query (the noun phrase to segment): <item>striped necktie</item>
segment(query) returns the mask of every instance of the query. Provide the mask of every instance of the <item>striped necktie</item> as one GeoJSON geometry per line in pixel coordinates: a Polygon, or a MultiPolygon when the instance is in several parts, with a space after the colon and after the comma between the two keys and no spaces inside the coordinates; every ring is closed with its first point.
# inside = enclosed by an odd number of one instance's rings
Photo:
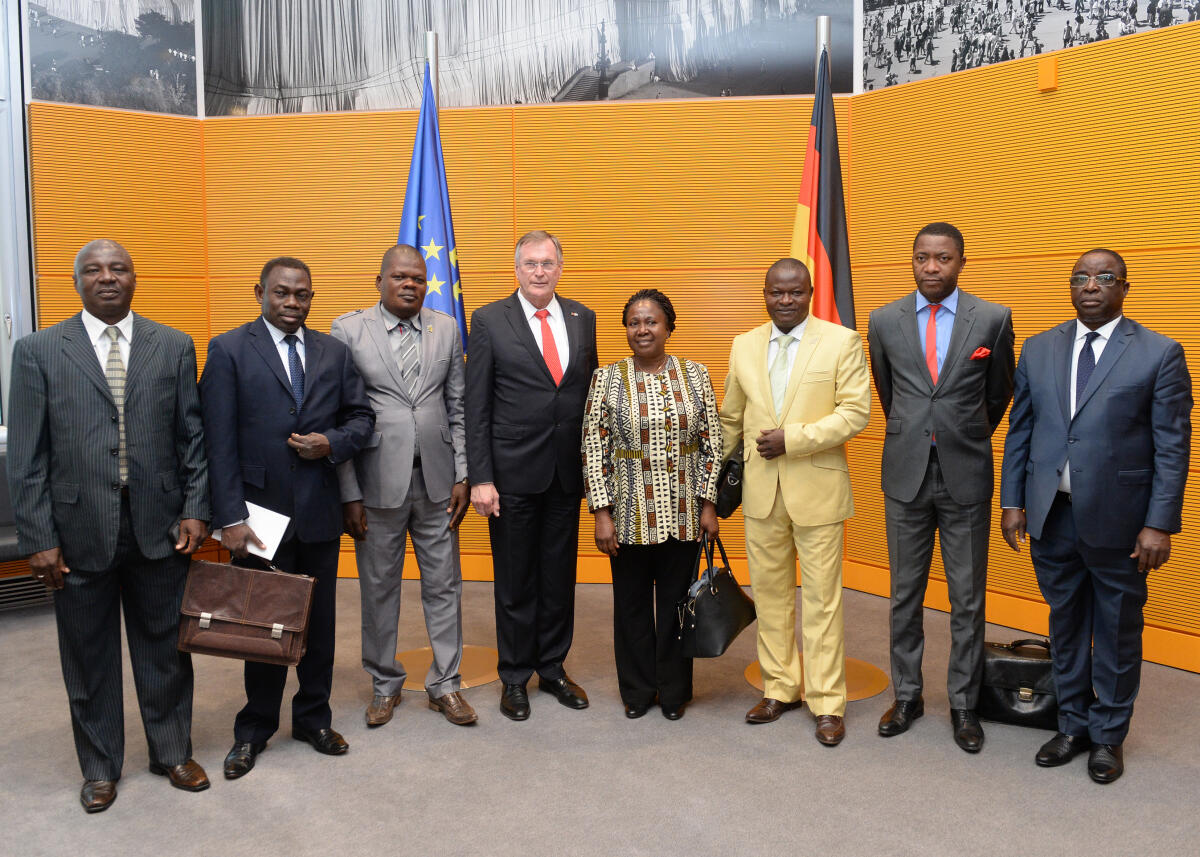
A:
{"type": "Polygon", "coordinates": [[[126,373],[118,343],[120,332],[116,326],[108,326],[104,332],[111,340],[105,370],[106,377],[118,414],[118,427],[119,433],[118,456],[119,480],[122,485],[127,485],[129,473],[124,405],[125,400],[126,373]]]}
{"type": "Polygon", "coordinates": [[[400,338],[399,349],[399,364],[401,375],[410,397],[415,396],[420,372],[418,341],[418,335],[415,329],[415,323],[410,320],[401,320],[397,326],[400,338]]]}
{"type": "Polygon", "coordinates": [[[298,410],[302,405],[304,393],[305,379],[303,364],[297,349],[298,337],[294,334],[286,334],[283,341],[288,344],[288,355],[289,377],[292,394],[298,410]]]}

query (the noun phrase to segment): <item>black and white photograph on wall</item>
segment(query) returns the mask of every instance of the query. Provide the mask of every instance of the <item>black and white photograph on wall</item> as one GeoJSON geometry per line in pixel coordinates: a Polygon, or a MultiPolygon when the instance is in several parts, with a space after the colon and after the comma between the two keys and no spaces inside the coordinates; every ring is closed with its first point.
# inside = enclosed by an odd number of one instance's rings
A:
{"type": "Polygon", "coordinates": [[[276,0],[202,0],[206,108],[207,115],[253,114],[415,108],[420,100],[427,30],[437,32],[439,104],[449,107],[571,101],[676,99],[681,98],[804,94],[813,92],[816,16],[832,16],[834,91],[853,91],[854,3],[843,0],[504,0],[442,0],[429,4],[402,0],[351,0],[335,3],[281,3],[276,0]]]}
{"type": "Polygon", "coordinates": [[[862,90],[870,90],[1159,28],[1200,19],[1200,0],[910,0],[863,0],[862,90]]]}
{"type": "Polygon", "coordinates": [[[46,0],[26,3],[32,98],[40,100],[196,116],[196,83],[195,4],[190,0],[46,0]]]}

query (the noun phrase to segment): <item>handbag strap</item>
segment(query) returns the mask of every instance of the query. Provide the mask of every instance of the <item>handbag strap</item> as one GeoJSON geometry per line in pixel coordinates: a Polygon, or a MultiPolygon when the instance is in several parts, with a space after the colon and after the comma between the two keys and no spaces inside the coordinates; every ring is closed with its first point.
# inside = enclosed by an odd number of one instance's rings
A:
{"type": "MultiPolygon", "coordinates": [[[[712,544],[707,538],[703,538],[697,552],[692,578],[693,583],[702,577],[703,571],[713,566],[713,555],[712,544]],[[703,557],[705,564],[702,569],[701,561],[703,557]]],[[[724,552],[722,548],[722,556],[724,556],[724,552]]]]}

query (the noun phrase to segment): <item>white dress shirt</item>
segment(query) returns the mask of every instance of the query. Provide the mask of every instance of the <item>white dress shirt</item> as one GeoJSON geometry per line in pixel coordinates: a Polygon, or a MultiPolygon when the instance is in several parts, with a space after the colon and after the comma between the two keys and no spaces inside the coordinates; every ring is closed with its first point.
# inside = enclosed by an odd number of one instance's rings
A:
{"type": "MultiPolygon", "coordinates": [[[[1094,332],[1100,335],[1093,341],[1091,347],[1097,367],[1104,349],[1123,316],[1119,316],[1093,331],[1077,320],[1076,325],[1076,333],[1073,345],[1069,379],[1070,412],[1073,419],[1077,406],[1077,398],[1076,381],[1079,358],[1083,348],[1087,334],[1094,332]]],[[[1071,493],[1069,458],[1065,463],[1059,481],[1058,490],[1065,493],[1071,493]]]]}
{"type": "Polygon", "coordinates": [[[111,340],[105,332],[111,326],[117,327],[119,334],[117,342],[123,366],[128,370],[134,315],[131,311],[120,321],[113,326],[93,316],[85,308],[81,313],[81,319],[99,361],[102,372],[106,372],[111,340]]]}
{"type": "MultiPolygon", "coordinates": [[[[283,340],[287,334],[270,323],[264,316],[263,320],[276,346],[277,352],[280,356],[286,377],[290,378],[289,345],[283,340]]],[[[307,370],[304,340],[305,327],[301,326],[295,333],[297,340],[296,348],[303,368],[307,370]]]]}
{"type": "MultiPolygon", "coordinates": [[[[569,344],[564,316],[556,297],[552,297],[545,309],[549,312],[547,319],[555,344],[561,369],[565,376],[569,360],[569,344]]],[[[544,354],[542,339],[542,322],[534,314],[539,310],[527,300],[519,288],[517,296],[538,348],[544,354]]]]}
{"type": "MultiPolygon", "coordinates": [[[[798,349],[798,345],[807,327],[808,315],[805,319],[786,334],[793,337],[793,341],[788,346],[786,356],[786,376],[785,388],[790,381],[790,377],[798,349]]],[[[771,334],[768,346],[767,359],[768,372],[773,365],[779,350],[778,338],[786,335],[772,322],[771,334]]]]}

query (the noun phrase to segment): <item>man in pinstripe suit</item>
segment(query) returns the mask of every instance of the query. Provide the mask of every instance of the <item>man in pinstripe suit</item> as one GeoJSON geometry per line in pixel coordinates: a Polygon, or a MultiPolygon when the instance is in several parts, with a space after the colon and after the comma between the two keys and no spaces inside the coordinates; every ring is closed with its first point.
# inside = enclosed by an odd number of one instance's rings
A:
{"type": "Polygon", "coordinates": [[[189,555],[206,539],[209,503],[194,345],[187,335],[130,312],[136,279],[130,255],[116,241],[96,240],[82,247],[75,260],[73,280],[84,305],[81,313],[18,341],[14,348],[9,417],[8,477],[22,553],[28,554],[32,573],[54,592],[61,661],[68,694],[76,748],[84,778],[80,799],[87,813],[103,811],[114,801],[123,763],[124,737],[120,626],[123,607],[132,668],[149,748],[150,769],[183,790],[201,791],[210,785],[204,770],[189,756],[193,679],[190,656],[176,651],[177,626],[189,555]]]}

